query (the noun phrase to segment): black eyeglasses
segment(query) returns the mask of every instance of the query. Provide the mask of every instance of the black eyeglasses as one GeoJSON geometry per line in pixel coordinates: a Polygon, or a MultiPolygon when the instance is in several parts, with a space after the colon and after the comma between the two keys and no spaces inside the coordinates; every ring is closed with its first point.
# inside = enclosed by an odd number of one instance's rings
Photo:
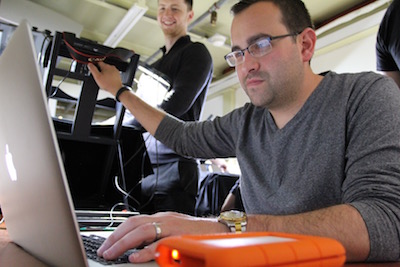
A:
{"type": "Polygon", "coordinates": [[[277,36],[268,36],[260,39],[248,46],[247,48],[240,50],[233,51],[229,53],[224,57],[227,62],[229,66],[234,67],[244,62],[245,54],[246,49],[252,57],[261,57],[267,54],[271,51],[272,47],[271,42],[273,40],[287,37],[291,36],[295,36],[301,33],[302,32],[297,32],[299,33],[293,33],[277,36]]]}

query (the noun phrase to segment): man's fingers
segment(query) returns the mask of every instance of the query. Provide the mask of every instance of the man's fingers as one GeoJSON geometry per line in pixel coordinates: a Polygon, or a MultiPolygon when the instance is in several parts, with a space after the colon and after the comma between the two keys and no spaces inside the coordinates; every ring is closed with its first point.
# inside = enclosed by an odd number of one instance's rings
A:
{"type": "Polygon", "coordinates": [[[89,70],[95,79],[96,78],[97,78],[100,73],[98,69],[93,63],[89,63],[88,66],[89,70]]]}
{"type": "MultiPolygon", "coordinates": [[[[149,222],[133,228],[129,227],[116,233],[111,235],[100,248],[98,251],[98,255],[103,257],[109,260],[114,259],[121,255],[126,251],[130,249],[144,246],[153,243],[156,239],[156,230],[153,223],[149,222]]],[[[145,257],[146,259],[150,256],[149,260],[153,259],[155,255],[149,255],[145,257]]],[[[148,253],[143,252],[144,256],[148,253]]],[[[139,258],[142,259],[142,257],[139,258]]]]}
{"type": "Polygon", "coordinates": [[[155,259],[155,252],[157,244],[158,243],[154,243],[142,249],[137,252],[132,253],[129,257],[129,261],[133,263],[141,263],[148,262],[155,259]]]}

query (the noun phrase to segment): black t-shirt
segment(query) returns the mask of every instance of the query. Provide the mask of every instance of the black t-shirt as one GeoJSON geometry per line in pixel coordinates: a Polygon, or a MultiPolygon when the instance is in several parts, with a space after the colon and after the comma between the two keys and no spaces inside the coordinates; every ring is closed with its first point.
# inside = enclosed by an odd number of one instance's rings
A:
{"type": "Polygon", "coordinates": [[[377,66],[377,70],[382,71],[399,71],[400,63],[400,0],[394,0],[390,6],[389,6],[381,23],[380,26],[377,37],[376,50],[377,66]]]}
{"type": "MultiPolygon", "coordinates": [[[[209,85],[212,79],[213,67],[213,63],[210,53],[204,45],[198,42],[192,42],[189,35],[180,37],[167,54],[165,47],[161,48],[163,52],[163,56],[150,66],[163,74],[169,79],[170,86],[168,97],[163,100],[159,107],[168,113],[184,121],[195,121],[199,120],[201,115],[209,85]]],[[[178,160],[183,158],[161,143],[154,141],[150,135],[145,135],[147,150],[150,159],[153,164],[170,162],[178,160]]]]}
{"type": "Polygon", "coordinates": [[[159,71],[167,76],[171,84],[170,91],[173,90],[168,99],[164,99],[160,107],[166,112],[186,121],[190,121],[199,120],[208,87],[212,77],[213,68],[212,59],[206,47],[200,43],[191,41],[189,36],[183,36],[173,46],[169,52],[165,55],[165,47],[161,48],[164,54],[159,60],[152,64],[152,67],[159,71]]]}

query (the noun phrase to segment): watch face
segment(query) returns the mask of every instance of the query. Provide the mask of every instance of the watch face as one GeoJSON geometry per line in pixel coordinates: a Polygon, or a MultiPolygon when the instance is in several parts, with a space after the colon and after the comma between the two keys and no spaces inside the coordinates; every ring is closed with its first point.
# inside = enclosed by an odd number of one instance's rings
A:
{"type": "Polygon", "coordinates": [[[220,218],[224,220],[228,220],[232,221],[239,220],[245,220],[246,216],[244,212],[235,210],[231,210],[231,211],[222,212],[220,215],[220,218]]]}
{"type": "Polygon", "coordinates": [[[242,232],[246,231],[247,219],[246,215],[244,212],[235,210],[231,210],[231,211],[222,212],[219,217],[218,221],[228,226],[231,232],[236,232],[234,233],[242,232]]]}

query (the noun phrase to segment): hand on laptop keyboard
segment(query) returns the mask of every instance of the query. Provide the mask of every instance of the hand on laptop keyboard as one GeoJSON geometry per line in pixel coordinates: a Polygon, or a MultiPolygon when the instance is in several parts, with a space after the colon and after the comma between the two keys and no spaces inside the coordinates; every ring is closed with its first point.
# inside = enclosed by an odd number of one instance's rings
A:
{"type": "Polygon", "coordinates": [[[87,236],[83,235],[81,235],[86,253],[88,259],[90,259],[103,264],[106,265],[116,264],[129,263],[129,262],[128,258],[130,254],[136,251],[136,249],[132,249],[127,251],[116,259],[114,260],[107,260],[97,255],[97,251],[98,249],[105,240],[105,238],[100,236],[94,235],[87,236]]]}

